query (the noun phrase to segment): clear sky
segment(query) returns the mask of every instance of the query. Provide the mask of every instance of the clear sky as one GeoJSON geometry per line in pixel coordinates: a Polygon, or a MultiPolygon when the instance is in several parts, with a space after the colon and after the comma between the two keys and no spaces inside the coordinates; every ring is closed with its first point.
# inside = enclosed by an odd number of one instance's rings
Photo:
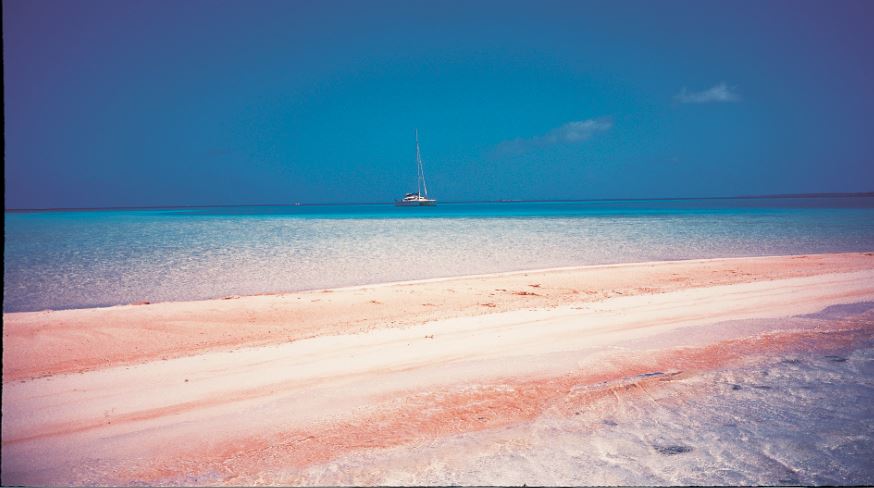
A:
{"type": "Polygon", "coordinates": [[[5,0],[4,8],[6,208],[378,201],[390,201],[416,188],[414,129],[419,129],[429,189],[440,200],[661,197],[874,190],[874,1],[533,2],[357,1],[5,0]]]}

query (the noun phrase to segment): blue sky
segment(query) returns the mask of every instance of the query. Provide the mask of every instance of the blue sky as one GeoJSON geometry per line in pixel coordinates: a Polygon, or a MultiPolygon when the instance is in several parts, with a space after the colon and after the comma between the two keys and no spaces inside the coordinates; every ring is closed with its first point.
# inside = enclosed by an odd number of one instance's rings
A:
{"type": "Polygon", "coordinates": [[[419,128],[430,193],[441,200],[661,197],[874,190],[874,93],[874,64],[871,60],[873,1],[807,2],[466,2],[140,1],[6,0],[4,6],[6,208],[20,208],[375,201],[389,201],[416,187],[414,129],[419,128]]]}

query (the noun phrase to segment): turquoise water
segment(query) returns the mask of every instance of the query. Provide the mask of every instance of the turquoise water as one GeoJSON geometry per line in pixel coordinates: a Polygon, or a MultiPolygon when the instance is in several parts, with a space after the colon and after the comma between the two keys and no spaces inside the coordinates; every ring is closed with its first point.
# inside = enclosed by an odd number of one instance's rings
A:
{"type": "Polygon", "coordinates": [[[154,302],[312,289],[370,283],[561,266],[696,258],[874,250],[874,197],[820,198],[447,204],[431,208],[400,208],[384,205],[224,207],[122,210],[5,212],[4,312],[117,305],[144,300],[154,302]]]}

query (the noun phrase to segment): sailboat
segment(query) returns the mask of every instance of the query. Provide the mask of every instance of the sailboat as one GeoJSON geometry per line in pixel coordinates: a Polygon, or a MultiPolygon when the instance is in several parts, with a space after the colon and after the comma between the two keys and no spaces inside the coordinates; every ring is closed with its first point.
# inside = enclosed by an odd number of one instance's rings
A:
{"type": "Polygon", "coordinates": [[[416,128],[416,158],[418,175],[417,182],[417,192],[413,193],[408,193],[400,200],[395,201],[395,206],[432,206],[436,205],[437,201],[428,197],[428,192],[424,174],[423,163],[421,156],[418,135],[418,131],[416,128]]]}

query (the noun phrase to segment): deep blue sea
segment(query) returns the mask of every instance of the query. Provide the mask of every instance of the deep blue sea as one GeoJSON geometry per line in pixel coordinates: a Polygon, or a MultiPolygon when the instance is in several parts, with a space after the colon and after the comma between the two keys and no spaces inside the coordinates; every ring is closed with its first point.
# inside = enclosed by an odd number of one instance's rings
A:
{"type": "Polygon", "coordinates": [[[4,312],[117,305],[145,300],[153,302],[290,291],[469,274],[578,265],[699,258],[874,250],[874,197],[841,197],[837,198],[794,198],[445,204],[436,207],[398,208],[391,205],[269,206],[69,211],[9,211],[5,212],[4,312]]]}

